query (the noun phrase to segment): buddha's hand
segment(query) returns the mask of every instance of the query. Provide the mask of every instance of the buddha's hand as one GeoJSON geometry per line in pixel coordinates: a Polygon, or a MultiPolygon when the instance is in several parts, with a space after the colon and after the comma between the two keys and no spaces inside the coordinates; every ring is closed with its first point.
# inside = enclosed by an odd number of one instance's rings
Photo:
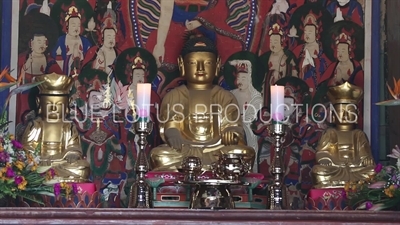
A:
{"type": "Polygon", "coordinates": [[[66,155],[64,157],[65,160],[69,163],[73,163],[81,159],[82,158],[82,154],[81,156],[80,152],[74,151],[73,151],[66,153],[66,155]]]}
{"type": "Polygon", "coordinates": [[[362,158],[362,162],[361,165],[364,166],[369,166],[374,165],[374,159],[371,157],[367,157],[363,159],[362,158]]]}
{"type": "Polygon", "coordinates": [[[185,26],[188,31],[194,30],[195,29],[201,26],[203,25],[199,22],[201,21],[195,20],[190,21],[186,20],[185,22],[185,26]]]}
{"type": "Polygon", "coordinates": [[[227,129],[223,131],[222,134],[221,140],[223,145],[227,146],[230,145],[237,145],[239,141],[239,133],[234,129],[227,129]]]}
{"type": "Polygon", "coordinates": [[[183,140],[179,130],[175,128],[170,128],[165,131],[165,136],[168,143],[170,147],[177,150],[181,150],[182,148],[183,140]]]}
{"type": "Polygon", "coordinates": [[[333,164],[332,160],[330,158],[326,157],[319,159],[318,162],[320,165],[325,166],[332,166],[333,164]]]}

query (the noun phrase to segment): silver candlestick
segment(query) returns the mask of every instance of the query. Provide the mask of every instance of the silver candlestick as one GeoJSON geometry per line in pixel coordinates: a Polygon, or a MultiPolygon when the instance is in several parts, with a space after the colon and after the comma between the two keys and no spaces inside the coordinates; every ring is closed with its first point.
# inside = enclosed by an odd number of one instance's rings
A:
{"type": "Polygon", "coordinates": [[[153,127],[153,123],[150,121],[146,121],[140,118],[134,125],[135,130],[137,135],[139,135],[138,146],[139,146],[138,153],[138,157],[135,165],[135,169],[137,176],[135,183],[131,186],[130,193],[130,197],[129,201],[128,208],[153,208],[152,201],[152,192],[151,188],[145,180],[145,175],[149,170],[149,163],[147,158],[145,154],[145,149],[147,145],[147,141],[146,137],[152,132],[153,127]]]}
{"type": "Polygon", "coordinates": [[[286,132],[287,125],[277,121],[273,121],[269,128],[269,130],[271,137],[274,137],[274,146],[275,152],[274,157],[272,160],[271,174],[273,175],[273,184],[269,188],[269,199],[267,208],[272,209],[286,209],[286,192],[283,185],[283,176],[285,172],[285,167],[283,162],[283,158],[282,154],[283,150],[282,146],[286,132]]]}

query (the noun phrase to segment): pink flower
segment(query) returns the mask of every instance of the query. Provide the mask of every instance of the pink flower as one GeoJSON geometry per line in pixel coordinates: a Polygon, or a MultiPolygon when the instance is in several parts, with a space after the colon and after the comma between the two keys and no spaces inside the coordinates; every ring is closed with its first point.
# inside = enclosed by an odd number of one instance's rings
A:
{"type": "Polygon", "coordinates": [[[6,176],[6,177],[10,178],[15,176],[15,174],[11,167],[7,167],[6,176]]]}
{"type": "Polygon", "coordinates": [[[61,192],[61,185],[59,183],[55,183],[57,184],[54,184],[54,193],[57,198],[58,194],[59,196],[61,192]]]}
{"type": "Polygon", "coordinates": [[[4,163],[9,161],[10,158],[8,153],[5,151],[1,151],[0,154],[0,162],[4,163]]]}
{"type": "Polygon", "coordinates": [[[342,191],[341,196],[343,199],[347,199],[347,196],[346,191],[342,191]]]}
{"type": "Polygon", "coordinates": [[[76,183],[72,183],[72,189],[74,194],[77,194],[78,192],[77,184],[76,183]]]}
{"type": "Polygon", "coordinates": [[[373,207],[373,203],[369,201],[367,201],[366,204],[366,210],[368,210],[372,208],[373,207]]]}
{"type": "Polygon", "coordinates": [[[20,176],[16,176],[18,177],[15,177],[14,181],[16,185],[18,185],[24,181],[23,177],[20,176]]]}
{"type": "Polygon", "coordinates": [[[52,167],[51,170],[50,168],[48,172],[52,179],[53,178],[54,178],[56,174],[55,175],[55,171],[52,167]]]}
{"type": "Polygon", "coordinates": [[[369,184],[369,188],[374,189],[378,189],[382,188],[386,185],[386,181],[379,181],[374,183],[370,185],[369,184]]]}
{"type": "Polygon", "coordinates": [[[382,170],[383,167],[382,164],[378,163],[375,168],[374,170],[377,174],[378,173],[382,170]]]}
{"type": "Polygon", "coordinates": [[[385,208],[385,205],[383,203],[379,203],[374,205],[368,210],[373,211],[379,211],[385,208]]]}
{"type": "Polygon", "coordinates": [[[11,142],[15,148],[20,149],[24,148],[23,147],[23,145],[19,142],[15,140],[12,140],[11,142]]]}

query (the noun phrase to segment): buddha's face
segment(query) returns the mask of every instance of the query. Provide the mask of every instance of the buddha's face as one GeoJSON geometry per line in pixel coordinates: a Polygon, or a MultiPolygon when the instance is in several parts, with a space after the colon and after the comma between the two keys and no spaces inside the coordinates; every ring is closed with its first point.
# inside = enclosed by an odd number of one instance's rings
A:
{"type": "Polygon", "coordinates": [[[339,43],[337,46],[337,57],[338,61],[348,61],[350,59],[349,50],[349,45],[345,43],[339,43]]]}
{"type": "Polygon", "coordinates": [[[66,95],[41,95],[40,98],[40,106],[41,110],[42,118],[46,120],[60,120],[65,118],[68,106],[69,101],[69,97],[66,95]]]}
{"type": "Polygon", "coordinates": [[[103,94],[100,91],[94,90],[90,92],[88,97],[89,97],[88,101],[89,107],[92,111],[99,111],[102,107],[104,99],[104,98],[103,94]]]}
{"type": "Polygon", "coordinates": [[[39,54],[43,54],[46,51],[47,47],[47,38],[43,35],[35,35],[31,41],[31,48],[32,52],[39,54]]]}
{"type": "Polygon", "coordinates": [[[306,25],[304,28],[304,38],[305,42],[310,43],[315,42],[316,40],[316,27],[312,25],[306,25]]]}
{"type": "Polygon", "coordinates": [[[270,36],[270,50],[275,53],[280,51],[282,50],[281,37],[280,35],[274,34],[270,36]]]}
{"type": "Polygon", "coordinates": [[[68,32],[67,32],[69,35],[76,36],[80,35],[81,25],[81,21],[79,17],[73,17],[68,20],[68,32]]]}
{"type": "Polygon", "coordinates": [[[178,60],[180,70],[182,75],[185,76],[188,83],[197,84],[211,84],[215,77],[219,68],[220,59],[214,54],[209,52],[193,52],[186,55],[182,60],[181,56],[178,60]]]}
{"type": "Polygon", "coordinates": [[[134,69],[132,72],[132,82],[131,84],[135,86],[139,83],[144,83],[145,81],[145,71],[142,69],[134,69]]]}
{"type": "Polygon", "coordinates": [[[250,74],[241,72],[239,73],[238,74],[236,79],[236,83],[239,90],[247,90],[249,88],[250,84],[249,76],[251,76],[250,74]]]}
{"type": "Polygon", "coordinates": [[[103,46],[107,48],[111,48],[115,47],[116,39],[115,41],[116,33],[114,29],[105,29],[103,33],[103,46]]]}
{"type": "Polygon", "coordinates": [[[357,106],[354,104],[335,104],[333,108],[332,114],[335,124],[353,124],[357,123],[358,116],[357,113],[357,106]]]}
{"type": "Polygon", "coordinates": [[[289,96],[285,96],[284,101],[285,106],[284,110],[284,114],[285,118],[291,116],[292,114],[296,109],[295,104],[294,106],[295,102],[295,101],[293,97],[289,96]]]}

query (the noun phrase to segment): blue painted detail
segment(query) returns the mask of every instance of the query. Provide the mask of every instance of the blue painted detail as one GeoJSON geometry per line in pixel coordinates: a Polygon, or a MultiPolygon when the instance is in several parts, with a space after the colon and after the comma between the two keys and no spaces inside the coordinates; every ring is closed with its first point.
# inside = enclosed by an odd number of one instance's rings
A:
{"type": "Polygon", "coordinates": [[[371,41],[372,45],[371,46],[371,92],[371,138],[370,142],[373,156],[376,162],[379,162],[379,154],[380,142],[379,138],[380,126],[380,111],[379,106],[375,105],[375,103],[380,101],[380,90],[381,86],[380,81],[380,55],[381,51],[380,46],[380,37],[381,33],[380,26],[380,1],[372,1],[372,6],[371,41]]]}
{"type": "MultiPolygon", "coordinates": [[[[1,58],[0,66],[0,70],[1,70],[6,67],[10,67],[11,51],[11,33],[12,5],[12,1],[1,1],[0,4],[2,4],[1,21],[2,19],[1,36],[1,53],[0,60],[1,58]]],[[[6,90],[0,93],[0,110],[1,110],[4,104],[7,97],[9,91],[7,90],[6,90]]],[[[12,69],[18,69],[16,68],[9,68],[12,69]]]]}

